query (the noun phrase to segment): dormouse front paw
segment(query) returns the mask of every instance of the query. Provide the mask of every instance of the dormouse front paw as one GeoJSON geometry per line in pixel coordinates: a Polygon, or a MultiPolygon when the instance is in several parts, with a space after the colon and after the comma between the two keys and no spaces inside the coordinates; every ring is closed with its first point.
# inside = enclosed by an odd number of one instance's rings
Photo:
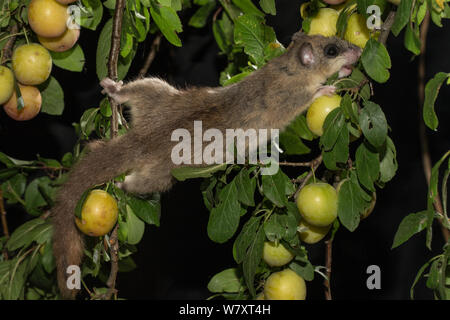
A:
{"type": "Polygon", "coordinates": [[[100,84],[103,88],[102,93],[110,95],[110,96],[119,92],[121,89],[123,85],[123,83],[122,81],[116,82],[109,78],[104,78],[100,83],[100,84]]]}
{"type": "Polygon", "coordinates": [[[321,96],[325,95],[330,96],[336,93],[336,87],[331,85],[324,85],[326,86],[321,86],[316,92],[313,98],[313,100],[321,96]]]}

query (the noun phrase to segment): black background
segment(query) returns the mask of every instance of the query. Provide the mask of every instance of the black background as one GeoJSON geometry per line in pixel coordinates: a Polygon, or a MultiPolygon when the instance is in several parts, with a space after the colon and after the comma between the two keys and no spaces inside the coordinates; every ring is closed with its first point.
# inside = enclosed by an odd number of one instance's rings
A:
{"type": "MultiPolygon", "coordinates": [[[[394,235],[400,222],[405,215],[425,209],[427,189],[422,167],[418,128],[419,120],[417,90],[417,59],[413,60],[403,45],[403,33],[397,38],[390,36],[387,46],[392,60],[391,78],[386,84],[374,86],[374,101],[382,106],[392,130],[390,134],[397,148],[399,169],[394,179],[382,190],[377,193],[378,199],[375,211],[352,233],[341,227],[334,241],[333,256],[332,291],[334,299],[408,299],[410,287],[418,270],[428,259],[441,252],[443,242],[439,227],[435,225],[433,252],[426,249],[424,233],[414,236],[409,242],[394,250],[390,249],[394,235]],[[381,268],[381,290],[368,290],[366,286],[366,267],[374,264],[381,268]]],[[[209,296],[206,286],[212,276],[223,269],[234,266],[230,244],[218,245],[209,240],[206,233],[208,213],[204,206],[199,188],[200,179],[177,184],[171,191],[163,195],[161,224],[159,228],[148,226],[143,240],[138,246],[138,253],[133,256],[138,268],[130,273],[119,274],[118,285],[121,297],[131,299],[204,299],[209,296]]],[[[97,106],[102,97],[95,72],[95,50],[99,31],[94,32],[83,28],[80,41],[87,59],[84,71],[80,73],[70,73],[55,67],[52,74],[59,80],[65,92],[65,112],[59,117],[40,114],[34,119],[26,122],[17,122],[8,118],[4,111],[0,110],[0,150],[16,158],[33,160],[37,154],[49,158],[59,158],[66,152],[70,151],[77,140],[71,123],[77,122],[85,109],[97,106]]],[[[158,55],[150,69],[149,75],[157,75],[177,85],[217,86],[220,71],[226,66],[226,59],[217,55],[218,49],[211,32],[211,25],[202,30],[186,27],[191,11],[182,16],[185,31],[179,35],[183,43],[183,48],[176,48],[163,41],[158,55]]],[[[444,22],[444,28],[430,27],[426,57],[427,69],[427,80],[439,71],[450,71],[450,24],[444,22]]],[[[443,87],[437,100],[437,111],[440,122],[438,132],[427,131],[433,163],[450,148],[449,115],[450,89],[443,87]]],[[[277,0],[277,17],[268,17],[268,23],[275,28],[278,39],[285,45],[289,44],[290,36],[300,28],[299,8],[302,1],[277,0]]],[[[30,217],[18,207],[8,207],[8,221],[12,230],[30,217]]],[[[140,47],[129,73],[129,79],[136,75],[150,47],[151,39],[140,47]]],[[[308,247],[312,264],[324,265],[324,244],[320,243],[308,247]]],[[[316,279],[308,285],[308,299],[323,299],[322,279],[316,274],[316,279]]],[[[425,287],[423,279],[416,288],[416,297],[420,299],[433,299],[432,293],[425,287]]]]}

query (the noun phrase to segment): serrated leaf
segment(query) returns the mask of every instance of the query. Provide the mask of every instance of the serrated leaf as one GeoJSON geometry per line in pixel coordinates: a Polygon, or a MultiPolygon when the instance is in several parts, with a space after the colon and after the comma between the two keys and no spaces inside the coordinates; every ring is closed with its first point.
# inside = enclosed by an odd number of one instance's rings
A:
{"type": "Polygon", "coordinates": [[[81,72],[83,69],[85,61],[85,57],[82,49],[80,45],[76,44],[75,46],[68,50],[63,52],[55,52],[51,51],[52,60],[55,65],[63,69],[75,72],[81,72]]]}
{"type": "Polygon", "coordinates": [[[84,10],[80,10],[81,14],[80,25],[85,28],[92,30],[96,30],[97,26],[98,26],[102,19],[103,13],[103,6],[101,0],[80,0],[84,6],[84,10]]]}
{"type": "Polygon", "coordinates": [[[252,240],[255,239],[260,222],[262,216],[252,216],[244,225],[241,231],[238,236],[237,236],[233,246],[233,254],[234,258],[237,263],[241,263],[247,253],[247,250],[250,245],[252,240]]]}
{"type": "Polygon", "coordinates": [[[386,119],[384,113],[380,107],[381,106],[369,101],[364,102],[364,107],[361,111],[359,119],[360,125],[363,133],[367,140],[375,147],[379,147],[383,145],[386,141],[388,128],[386,119]]]}
{"type": "Polygon", "coordinates": [[[414,213],[410,214],[404,218],[400,224],[396,233],[394,237],[393,244],[391,248],[392,250],[408,240],[415,234],[420,232],[425,229],[427,222],[427,217],[428,211],[421,211],[423,212],[414,213]]]}
{"type": "Polygon", "coordinates": [[[238,292],[242,289],[242,285],[238,268],[230,268],[220,272],[213,276],[209,282],[207,287],[210,292],[217,293],[225,292],[229,293],[238,292]]]}
{"type": "Polygon", "coordinates": [[[17,249],[22,247],[26,247],[33,242],[35,235],[34,231],[41,225],[45,224],[45,220],[41,218],[36,218],[25,223],[18,227],[12,234],[6,245],[6,247],[9,251],[13,251],[17,249]]]}
{"type": "Polygon", "coordinates": [[[370,38],[367,42],[365,47],[361,56],[361,60],[364,68],[367,73],[371,78],[380,83],[384,83],[389,79],[390,75],[389,71],[387,70],[391,68],[391,60],[389,54],[384,45],[379,42],[373,38],[370,38]]]}
{"type": "Polygon", "coordinates": [[[434,107],[436,99],[443,82],[446,78],[449,78],[449,73],[439,72],[432,79],[427,82],[425,89],[425,97],[423,111],[423,118],[426,125],[432,130],[436,130],[438,126],[438,119],[435,112],[434,107]]]}
{"type": "Polygon", "coordinates": [[[238,193],[238,200],[242,203],[248,206],[255,206],[254,198],[254,194],[256,187],[256,178],[250,178],[248,170],[244,168],[239,173],[235,178],[234,181],[236,185],[238,193]]]}
{"type": "Polygon", "coordinates": [[[352,232],[358,227],[360,219],[360,213],[364,210],[367,205],[363,198],[361,194],[361,189],[353,179],[349,179],[344,181],[340,187],[338,195],[338,216],[340,221],[348,230],[352,232]]]}
{"type": "Polygon", "coordinates": [[[218,171],[222,171],[227,168],[227,164],[225,163],[223,164],[219,164],[201,167],[180,167],[172,169],[171,174],[179,181],[183,181],[187,179],[198,178],[203,178],[210,177],[214,173],[218,171]]]}
{"type": "Polygon", "coordinates": [[[47,201],[46,197],[53,198],[54,194],[54,188],[50,186],[51,182],[50,177],[44,176],[34,180],[27,186],[24,199],[26,204],[26,209],[29,214],[33,215],[37,215],[41,214],[40,208],[47,205],[52,205],[47,201]]]}
{"type": "Polygon", "coordinates": [[[144,222],[137,217],[129,205],[126,206],[127,212],[127,218],[128,236],[127,243],[132,245],[136,244],[140,242],[143,236],[145,230],[145,226],[144,222]]]}
{"type": "Polygon", "coordinates": [[[251,0],[232,0],[233,4],[237,6],[239,8],[245,13],[243,14],[250,14],[255,16],[264,17],[264,13],[259,10],[253,3],[251,0]]]}
{"type": "Polygon", "coordinates": [[[257,16],[245,14],[237,18],[235,22],[234,35],[235,42],[236,44],[244,47],[244,52],[254,59],[255,63],[259,65],[264,64],[265,49],[266,45],[277,40],[273,29],[265,24],[263,18],[257,16]]]}
{"type": "Polygon", "coordinates": [[[201,28],[205,26],[207,22],[207,20],[213,10],[215,9],[216,5],[216,1],[214,0],[208,0],[208,2],[200,7],[189,20],[188,24],[196,28],[201,28]]]}
{"type": "Polygon", "coordinates": [[[398,163],[396,157],[396,151],[395,146],[392,140],[387,136],[386,144],[384,152],[380,156],[380,181],[385,183],[391,180],[395,175],[398,168],[398,163]]]}
{"type": "Polygon", "coordinates": [[[283,207],[286,205],[287,201],[286,195],[288,190],[292,190],[292,184],[289,178],[279,169],[276,174],[272,175],[262,175],[262,190],[265,196],[278,207],[283,207]]]}
{"type": "Polygon", "coordinates": [[[404,44],[407,49],[415,55],[419,55],[421,51],[421,44],[419,32],[419,28],[417,27],[416,26],[416,30],[413,30],[410,25],[411,24],[408,24],[406,29],[404,41],[404,44]]]}
{"type": "Polygon", "coordinates": [[[371,191],[375,191],[374,183],[378,178],[380,170],[380,163],[379,158],[377,153],[371,150],[363,143],[357,148],[356,154],[356,169],[359,181],[366,188],[371,191]]]}
{"type": "Polygon", "coordinates": [[[398,35],[402,29],[406,26],[410,19],[412,3],[414,2],[407,0],[402,0],[398,6],[394,22],[391,29],[392,33],[396,36],[398,36],[398,35]]]}
{"type": "Polygon", "coordinates": [[[264,12],[268,14],[275,15],[276,15],[276,11],[275,0],[260,0],[259,3],[264,12]]]}
{"type": "Polygon", "coordinates": [[[255,291],[254,280],[257,268],[261,260],[263,252],[263,247],[265,238],[265,234],[263,229],[261,226],[256,234],[256,237],[252,240],[250,244],[246,255],[243,261],[242,267],[245,280],[250,293],[254,297],[256,293],[255,291]]]}
{"type": "Polygon", "coordinates": [[[160,222],[161,206],[158,198],[148,200],[139,198],[131,195],[127,197],[127,203],[131,208],[134,214],[142,220],[148,224],[153,224],[159,226],[160,222]]]}
{"type": "Polygon", "coordinates": [[[157,5],[152,2],[150,9],[151,15],[156,24],[167,40],[171,43],[176,46],[181,47],[181,41],[178,36],[176,32],[182,32],[182,25],[180,20],[175,10],[170,7],[162,6],[157,5]]]}
{"type": "Polygon", "coordinates": [[[289,268],[295,272],[305,280],[308,281],[312,281],[314,278],[314,268],[310,262],[305,258],[301,258],[296,257],[296,259],[289,264],[289,268]]]}
{"type": "Polygon", "coordinates": [[[320,144],[323,146],[324,150],[328,151],[332,149],[336,143],[342,130],[345,130],[346,126],[345,123],[345,119],[343,114],[341,108],[336,108],[329,113],[326,118],[323,125],[324,132],[320,139],[320,144]]]}
{"type": "Polygon", "coordinates": [[[222,189],[219,194],[219,202],[218,206],[212,209],[210,215],[207,227],[207,232],[210,239],[219,243],[223,243],[230,239],[233,236],[237,229],[239,224],[241,207],[238,200],[237,188],[234,182],[231,182],[222,189]]]}
{"type": "Polygon", "coordinates": [[[41,93],[42,101],[42,105],[41,112],[43,112],[52,115],[61,115],[64,110],[64,93],[59,83],[55,78],[51,76],[47,81],[37,87],[41,93]]]}
{"type": "Polygon", "coordinates": [[[3,194],[3,198],[9,200],[7,201],[10,205],[11,204],[17,203],[21,198],[25,190],[26,184],[26,177],[22,174],[16,174],[10,179],[2,183],[1,187],[3,194]]]}

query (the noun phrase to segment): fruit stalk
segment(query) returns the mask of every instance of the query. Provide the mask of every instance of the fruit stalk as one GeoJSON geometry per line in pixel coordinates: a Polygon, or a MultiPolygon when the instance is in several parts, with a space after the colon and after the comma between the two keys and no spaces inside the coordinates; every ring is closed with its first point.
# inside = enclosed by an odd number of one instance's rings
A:
{"type": "MultiPolygon", "coordinates": [[[[0,192],[0,212],[3,234],[6,238],[7,239],[9,239],[10,236],[8,226],[6,215],[6,212],[4,207],[3,194],[1,189],[0,192]]],[[[5,247],[3,251],[3,255],[5,260],[8,260],[8,254],[5,247]]]]}
{"type": "Polygon", "coordinates": [[[332,260],[332,244],[333,238],[331,237],[330,239],[325,242],[326,246],[325,264],[326,268],[326,273],[327,279],[324,280],[325,292],[325,299],[328,300],[332,300],[331,289],[330,280],[331,282],[332,260]]]}
{"type": "Polygon", "coordinates": [[[389,34],[395,19],[396,12],[394,11],[390,11],[386,19],[382,25],[381,26],[381,32],[379,38],[378,37],[379,42],[385,45],[389,34]]]}

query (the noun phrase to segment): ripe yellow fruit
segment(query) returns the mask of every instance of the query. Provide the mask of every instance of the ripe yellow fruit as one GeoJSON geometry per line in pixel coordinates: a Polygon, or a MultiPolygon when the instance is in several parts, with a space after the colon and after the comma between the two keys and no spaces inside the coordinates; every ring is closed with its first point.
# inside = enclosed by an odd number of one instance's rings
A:
{"type": "Polygon", "coordinates": [[[317,183],[312,183],[302,188],[299,193],[297,199],[297,206],[302,217],[310,224],[317,227],[324,227],[330,225],[337,217],[337,193],[334,187],[326,183],[319,182],[317,183]]]}
{"type": "Polygon", "coordinates": [[[66,51],[70,49],[74,46],[78,39],[80,34],[80,29],[67,29],[61,36],[53,38],[49,38],[38,36],[38,40],[43,46],[49,50],[56,52],[62,52],[66,51]]]}
{"type": "Polygon", "coordinates": [[[302,219],[299,224],[299,229],[302,231],[299,231],[299,235],[301,240],[306,243],[311,244],[317,243],[325,237],[329,231],[331,227],[331,224],[327,226],[323,227],[320,227],[314,226],[302,219]]]}
{"type": "Polygon", "coordinates": [[[78,1],[76,0],[55,0],[58,2],[65,5],[78,1]]]}
{"type": "Polygon", "coordinates": [[[46,81],[50,75],[52,68],[52,59],[50,53],[42,46],[39,44],[34,43],[22,45],[15,49],[12,58],[12,67],[17,80],[21,83],[27,85],[38,85],[46,81]]]}
{"type": "Polygon", "coordinates": [[[117,202],[110,194],[105,191],[96,189],[91,191],[84,202],[81,212],[81,220],[77,217],[75,221],[79,229],[85,234],[92,236],[101,236],[107,234],[113,228],[117,221],[118,217],[118,207],[117,202]]]}
{"type": "Polygon", "coordinates": [[[339,14],[336,10],[329,8],[323,8],[318,11],[316,16],[311,19],[310,28],[308,34],[311,35],[317,35],[315,34],[326,36],[326,37],[335,35],[337,31],[336,25],[338,18],[339,14]]]}
{"type": "Polygon", "coordinates": [[[67,6],[60,3],[54,0],[31,0],[28,9],[28,19],[31,29],[37,34],[44,37],[59,37],[67,30],[66,24],[69,18],[69,14],[67,10],[67,6]]]}
{"type": "Polygon", "coordinates": [[[24,101],[24,107],[18,111],[17,106],[17,97],[14,89],[12,96],[4,105],[4,109],[7,114],[13,119],[18,121],[22,121],[29,120],[35,117],[39,112],[41,108],[42,100],[41,94],[37,88],[32,86],[25,86],[18,83],[21,94],[24,101]]]}
{"type": "Polygon", "coordinates": [[[0,104],[2,104],[8,101],[11,97],[13,93],[14,89],[14,76],[12,71],[8,68],[4,66],[0,66],[0,104]]]}
{"type": "Polygon", "coordinates": [[[269,266],[276,267],[282,266],[288,263],[293,259],[294,255],[289,251],[280,243],[276,244],[273,242],[265,241],[263,249],[263,259],[269,266]]]}
{"type": "Polygon", "coordinates": [[[307,125],[310,130],[315,134],[319,136],[323,135],[323,125],[326,118],[329,113],[336,108],[340,106],[341,101],[341,97],[335,93],[334,95],[330,96],[325,95],[320,97],[313,101],[311,105],[308,109],[306,116],[307,125]]]}
{"type": "Polygon", "coordinates": [[[366,19],[361,14],[355,13],[350,16],[344,36],[344,39],[360,47],[360,48],[364,48],[366,44],[370,37],[370,31],[367,27],[366,23],[366,19]]]}
{"type": "Polygon", "coordinates": [[[264,288],[264,293],[265,299],[270,300],[306,300],[306,284],[303,278],[296,273],[290,269],[284,269],[284,270],[277,272],[271,274],[266,281],[264,288]]]}

